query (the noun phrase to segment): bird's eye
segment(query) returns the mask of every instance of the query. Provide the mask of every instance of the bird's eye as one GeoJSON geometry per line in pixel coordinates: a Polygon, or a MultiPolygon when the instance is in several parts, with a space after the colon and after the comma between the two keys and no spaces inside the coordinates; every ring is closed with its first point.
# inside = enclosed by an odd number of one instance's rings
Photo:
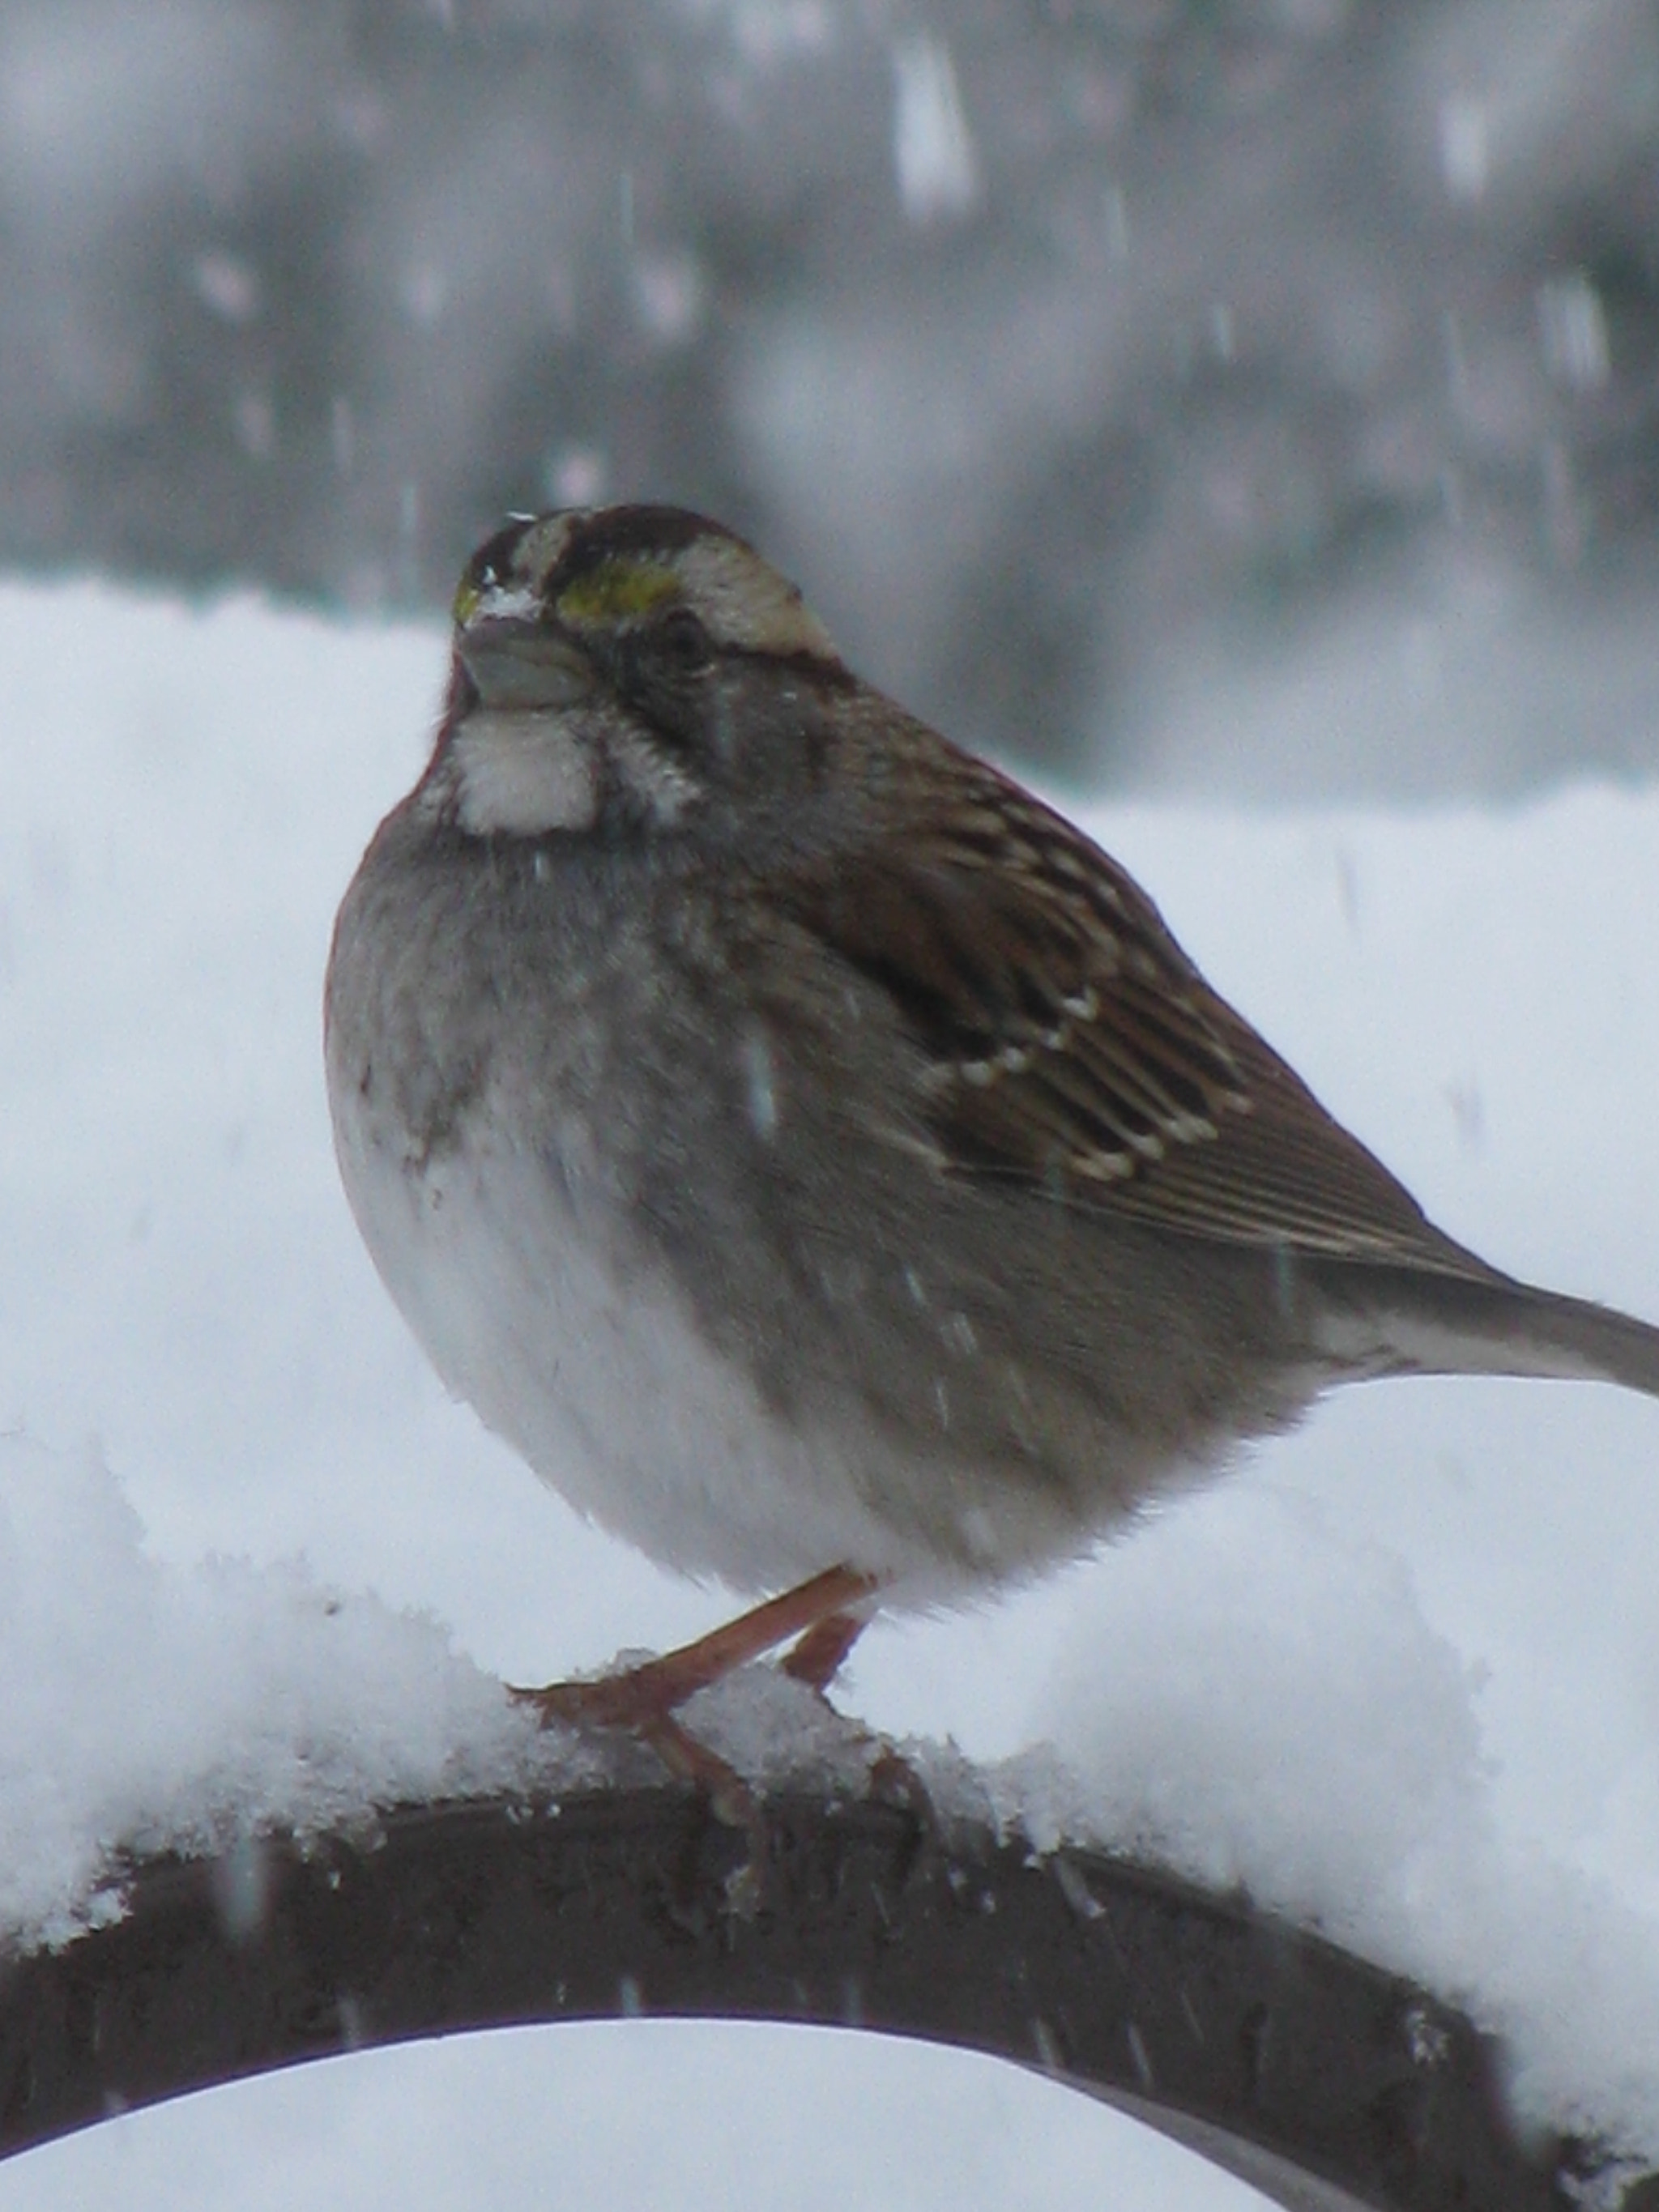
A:
{"type": "Polygon", "coordinates": [[[688,674],[701,672],[711,664],[714,653],[712,641],[702,620],[690,606],[679,605],[667,611],[657,626],[657,642],[663,659],[678,672],[688,674]]]}

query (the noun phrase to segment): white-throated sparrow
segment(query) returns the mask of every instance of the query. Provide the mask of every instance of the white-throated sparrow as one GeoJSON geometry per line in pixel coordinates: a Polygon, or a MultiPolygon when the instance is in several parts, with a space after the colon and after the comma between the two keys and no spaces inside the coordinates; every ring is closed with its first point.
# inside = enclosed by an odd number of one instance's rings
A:
{"type": "Polygon", "coordinates": [[[627,1719],[661,1712],[732,1662],[798,1633],[797,1672],[827,1680],[872,1602],[945,1602],[1083,1553],[1142,1502],[1212,1466],[1236,1439],[1287,1425],[1328,1385],[1388,1373],[1465,1371],[1601,1377],[1659,1395],[1659,1330],[1503,1276],[1446,1237],[1190,965],[1135,884],[1056,814],[857,679],[793,589],[727,530],[687,513],[631,507],[515,520],[478,550],[457,593],[453,675],[430,765],[375,836],[339,913],[327,984],[327,1077],[343,1178],[374,1262],[444,1380],[582,1511],[671,1566],[783,1595],[677,1657],[587,1692],[584,1709],[627,1719]]]}

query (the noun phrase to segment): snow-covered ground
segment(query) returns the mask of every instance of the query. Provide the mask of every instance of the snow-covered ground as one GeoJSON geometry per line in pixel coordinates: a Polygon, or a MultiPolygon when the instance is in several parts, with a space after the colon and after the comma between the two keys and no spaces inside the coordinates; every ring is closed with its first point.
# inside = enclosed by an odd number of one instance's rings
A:
{"type": "MultiPolygon", "coordinates": [[[[416,772],[442,670],[434,633],[343,629],[240,604],[201,612],[94,586],[0,590],[0,651],[12,673],[0,848],[0,1917],[14,1926],[88,1909],[107,1844],[214,1830],[264,1802],[324,1818],[358,1791],[450,1787],[526,1755],[489,1676],[540,1680],[708,1626],[723,1607],[580,1525],[430,1377],[361,1253],[332,1172],[319,1065],[319,986],[332,910],[372,824],[416,772]]],[[[1529,2108],[1595,2121],[1659,2147],[1659,1407],[1583,1386],[1423,1382],[1358,1389],[1087,1567],[976,1617],[880,1626],[854,1655],[844,1700],[890,1730],[954,1737],[984,1761],[1054,1740],[1073,1779],[1032,1781],[1030,1813],[1145,1843],[1325,1923],[1354,1946],[1428,1978],[1511,2034],[1529,2108]]],[[[1086,818],[1152,890],[1189,951],[1453,1231],[1515,1271],[1659,1316],[1659,794],[1581,788],[1502,817],[1112,811],[1086,818]]],[[[367,2207],[591,2201],[1033,2207],[1079,2200],[1212,2212],[1256,2200],[1108,2112],[986,2062],[825,2035],[630,2026],[492,2038],[350,2059],[125,2120],[0,2168],[0,2212],[179,2201],[246,2211],[337,2191],[367,2207]]]]}

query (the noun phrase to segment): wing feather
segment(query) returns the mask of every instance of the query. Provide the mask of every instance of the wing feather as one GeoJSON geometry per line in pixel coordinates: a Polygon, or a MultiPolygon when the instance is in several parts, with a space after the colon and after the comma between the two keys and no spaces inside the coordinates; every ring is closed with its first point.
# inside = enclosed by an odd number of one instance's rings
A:
{"type": "Polygon", "coordinates": [[[1030,1179],[1054,1195],[1182,1232],[1345,1258],[1408,1263],[1486,1279],[1492,1271],[1433,1227],[1398,1181],[1333,1118],[1243,1018],[1208,988],[1135,883],[1071,825],[990,770],[973,763],[981,799],[943,828],[890,837],[792,872],[784,892],[793,917],[850,969],[885,991],[923,1057],[919,1114],[949,1173],[1030,1179]]]}

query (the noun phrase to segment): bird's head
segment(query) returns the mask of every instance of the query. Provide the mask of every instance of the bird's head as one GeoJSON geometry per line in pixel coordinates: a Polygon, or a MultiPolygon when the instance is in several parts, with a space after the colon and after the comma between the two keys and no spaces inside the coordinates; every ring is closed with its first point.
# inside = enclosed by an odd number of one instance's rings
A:
{"type": "Polygon", "coordinates": [[[482,836],[544,836],[553,833],[656,836],[732,807],[749,809],[810,790],[826,734],[826,704],[852,683],[827,633],[791,586],[731,531],[682,509],[630,505],[514,519],[488,540],[469,562],[454,599],[453,668],[433,779],[461,829],[482,836]]]}

